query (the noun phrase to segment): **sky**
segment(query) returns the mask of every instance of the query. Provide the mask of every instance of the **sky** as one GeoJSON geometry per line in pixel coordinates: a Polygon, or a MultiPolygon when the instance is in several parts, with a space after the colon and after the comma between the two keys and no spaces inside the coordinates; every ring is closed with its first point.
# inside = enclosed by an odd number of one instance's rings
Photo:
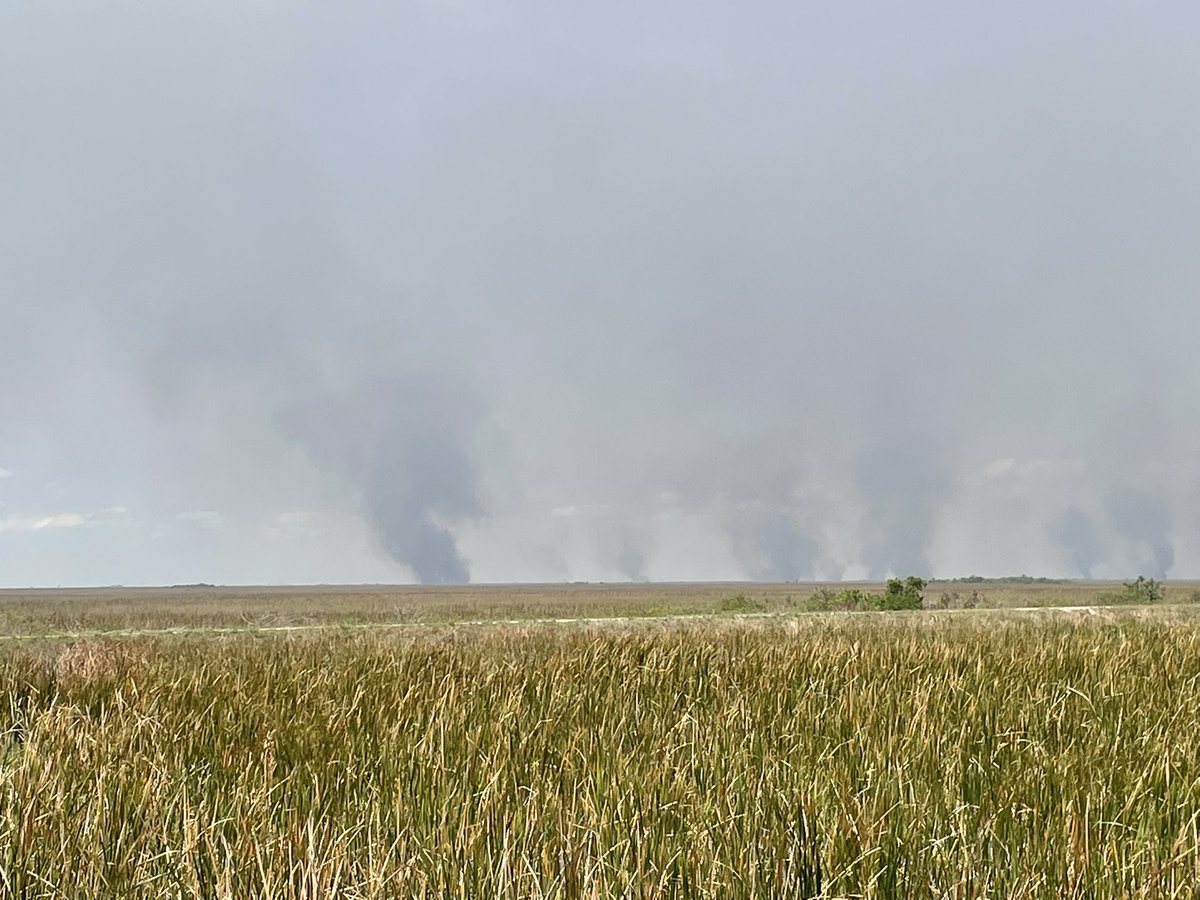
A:
{"type": "Polygon", "coordinates": [[[1194,53],[1200,7],[1189,3],[885,3],[543,2],[63,2],[0,5],[0,585],[857,579],[895,574],[1200,577],[1200,58],[1194,53]]]}

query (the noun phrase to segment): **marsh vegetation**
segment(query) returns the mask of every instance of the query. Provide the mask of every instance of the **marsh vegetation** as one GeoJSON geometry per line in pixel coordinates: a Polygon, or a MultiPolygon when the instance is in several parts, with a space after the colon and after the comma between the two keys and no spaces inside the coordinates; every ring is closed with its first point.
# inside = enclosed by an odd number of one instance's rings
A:
{"type": "Polygon", "coordinates": [[[533,625],[282,636],[150,637],[10,642],[0,648],[3,730],[0,764],[0,892],[19,897],[962,897],[1195,897],[1200,863],[1200,614],[1182,608],[1085,615],[1030,613],[828,615],[611,627],[533,625]]]}

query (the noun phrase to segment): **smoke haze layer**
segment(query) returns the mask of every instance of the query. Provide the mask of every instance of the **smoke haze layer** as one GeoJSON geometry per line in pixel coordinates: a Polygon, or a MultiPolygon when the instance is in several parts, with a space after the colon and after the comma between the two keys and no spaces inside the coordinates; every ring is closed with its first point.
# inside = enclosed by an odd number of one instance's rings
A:
{"type": "Polygon", "coordinates": [[[1200,67],[1191,44],[1200,15],[1192,6],[1093,4],[1086,15],[1024,2],[984,11],[934,1],[865,15],[851,7],[612,3],[580,10],[529,4],[173,4],[12,5],[0,12],[0,273],[0,584],[878,577],[893,574],[1200,575],[1200,374],[1192,348],[1199,329],[1200,67]]]}

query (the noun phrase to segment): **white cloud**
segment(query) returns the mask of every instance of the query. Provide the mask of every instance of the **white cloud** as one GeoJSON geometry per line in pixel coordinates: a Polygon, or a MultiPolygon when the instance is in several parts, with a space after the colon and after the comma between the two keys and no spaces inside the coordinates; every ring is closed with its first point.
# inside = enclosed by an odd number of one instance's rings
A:
{"type": "Polygon", "coordinates": [[[0,467],[0,479],[6,479],[12,477],[13,472],[3,467],[0,467]]]}
{"type": "Polygon", "coordinates": [[[986,465],[983,470],[985,477],[990,480],[995,480],[1007,477],[1023,477],[1047,472],[1053,469],[1054,465],[1050,460],[1042,459],[1020,460],[1014,457],[1007,457],[994,460],[986,465]]]}
{"type": "Polygon", "coordinates": [[[175,517],[179,520],[192,523],[210,528],[217,527],[222,523],[224,516],[219,512],[211,510],[196,510],[177,513],[175,517]]]}
{"type": "Polygon", "coordinates": [[[75,513],[59,513],[40,517],[12,515],[0,520],[0,532],[13,531],[25,532],[40,531],[45,529],[78,527],[88,524],[89,519],[86,515],[75,513]]]}
{"type": "Polygon", "coordinates": [[[63,512],[37,516],[13,514],[0,519],[0,532],[36,532],[52,529],[60,529],[84,527],[100,527],[123,526],[129,524],[128,511],[123,506],[115,506],[96,512],[81,513],[77,512],[63,512]]]}
{"type": "Polygon", "coordinates": [[[614,509],[614,504],[597,503],[595,504],[574,504],[555,507],[550,512],[551,516],[557,518],[584,517],[604,514],[614,509]]]}

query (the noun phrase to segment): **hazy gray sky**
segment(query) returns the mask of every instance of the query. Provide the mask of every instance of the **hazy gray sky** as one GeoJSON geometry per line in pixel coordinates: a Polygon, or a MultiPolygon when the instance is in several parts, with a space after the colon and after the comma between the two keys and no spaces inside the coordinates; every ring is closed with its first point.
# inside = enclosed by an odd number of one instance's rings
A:
{"type": "Polygon", "coordinates": [[[626,579],[839,578],[894,573],[1200,576],[1200,56],[1200,7],[1189,3],[570,3],[445,1],[402,3],[4,3],[0,15],[0,584],[626,579]]]}

